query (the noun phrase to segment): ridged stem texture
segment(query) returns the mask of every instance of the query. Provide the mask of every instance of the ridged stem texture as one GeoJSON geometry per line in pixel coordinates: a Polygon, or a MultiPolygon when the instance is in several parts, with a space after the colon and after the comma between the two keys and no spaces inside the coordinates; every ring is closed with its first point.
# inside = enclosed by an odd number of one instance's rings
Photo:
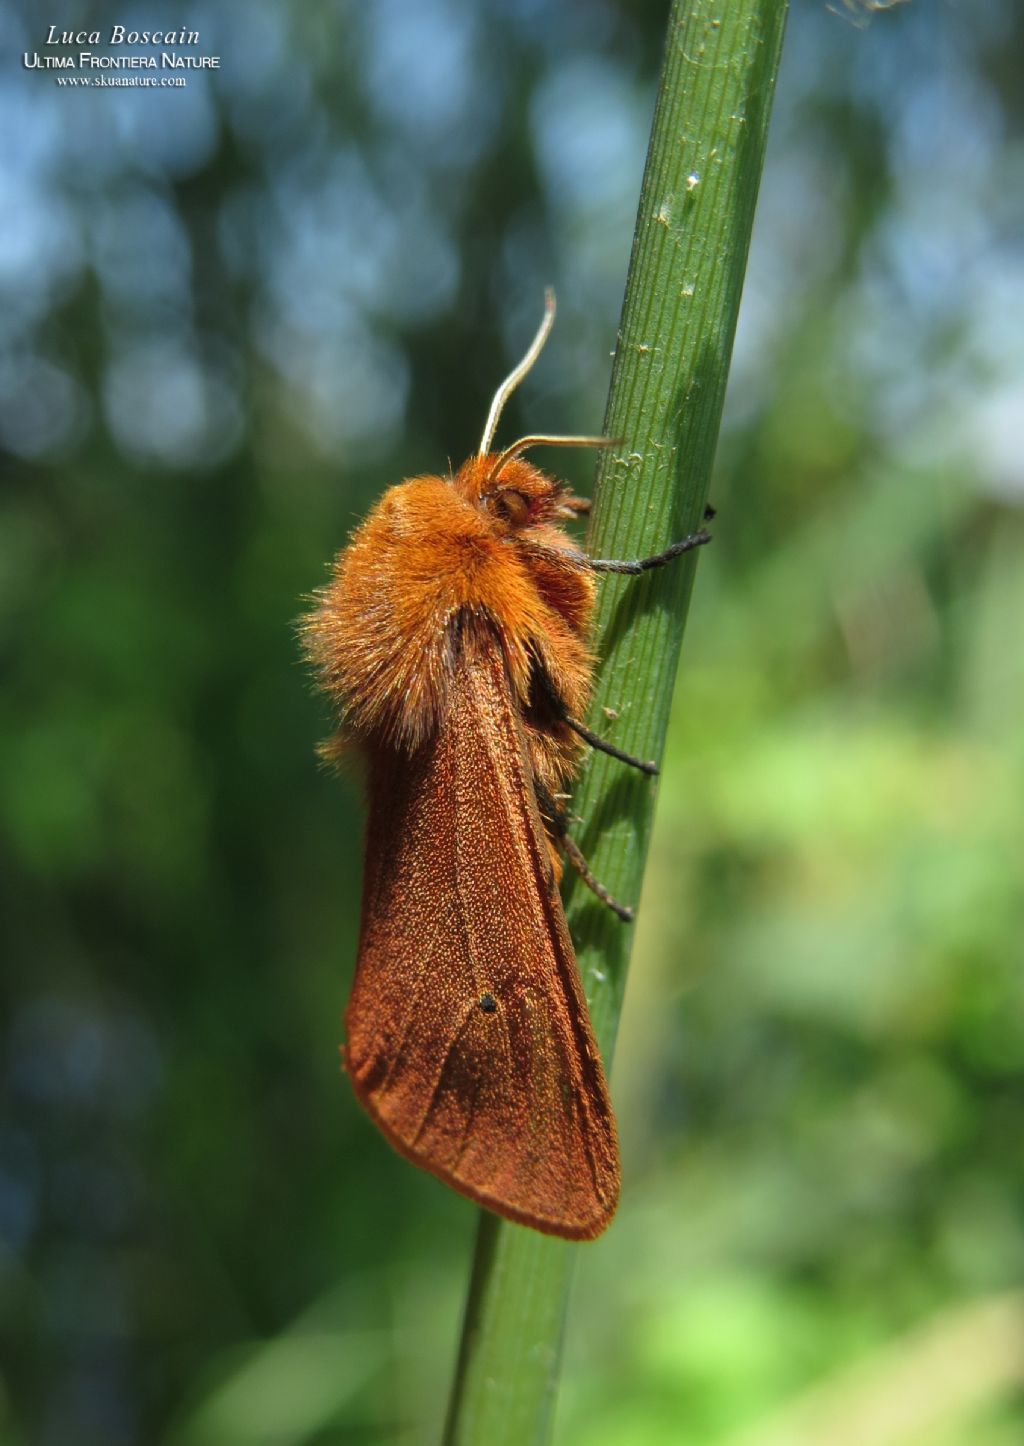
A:
{"type": "MultiPolygon", "coordinates": [[[[710,482],[785,23],[786,0],[681,0],[672,7],[606,414],[606,435],[618,439],[602,463],[587,546],[594,557],[628,559],[649,556],[700,528],[710,482]]],[[[540,1446],[549,1441],[572,1262],[580,1248],[482,1214],[445,1439],[448,1446],[540,1446]]],[[[698,552],[637,578],[610,577],[602,581],[594,648],[601,660],[588,726],[638,758],[660,759],[698,552]]],[[[572,802],[576,837],[597,878],[621,901],[634,904],[639,896],[657,790],[656,782],[597,752],[590,759],[572,802]]],[[[607,1063],[613,1050],[633,933],[579,884],[570,880],[565,900],[593,1022],[607,1063]]]]}

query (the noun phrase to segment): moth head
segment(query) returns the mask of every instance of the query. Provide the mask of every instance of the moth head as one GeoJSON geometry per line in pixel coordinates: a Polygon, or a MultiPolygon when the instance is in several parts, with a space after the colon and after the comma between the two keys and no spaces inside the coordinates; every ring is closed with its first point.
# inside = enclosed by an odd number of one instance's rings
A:
{"type": "Polygon", "coordinates": [[[522,460],[522,454],[535,447],[602,447],[615,444],[608,438],[535,434],[523,437],[499,453],[490,451],[505,402],[536,362],[551,330],[555,314],[555,297],[550,287],[545,293],[544,315],[538,330],[525,355],[497,389],[490,407],[478,453],[464,464],[452,480],[466,500],[484,510],[499,530],[507,534],[538,523],[571,518],[586,510],[587,502],[573,497],[568,487],[522,460]]]}
{"type": "Polygon", "coordinates": [[[459,493],[482,513],[501,535],[510,534],[529,527],[574,515],[564,504],[571,494],[564,483],[517,457],[506,460],[500,453],[471,457],[454,476],[453,484],[459,493]]]}

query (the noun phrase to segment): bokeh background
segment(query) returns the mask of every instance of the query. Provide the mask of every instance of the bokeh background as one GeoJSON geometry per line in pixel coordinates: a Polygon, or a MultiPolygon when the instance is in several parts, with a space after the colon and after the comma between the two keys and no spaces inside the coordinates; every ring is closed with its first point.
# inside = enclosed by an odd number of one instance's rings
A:
{"type": "MultiPolygon", "coordinates": [[[[0,478],[0,756],[3,1111],[0,1123],[0,1440],[7,1446],[288,1446],[437,1439],[474,1232],[474,1209],[387,1150],[340,1079],[336,1053],[357,928],[361,819],[358,788],[319,771],[312,749],[329,724],[298,659],[292,621],[350,527],[386,484],[472,450],[494,387],[536,324],[543,284],[557,285],[561,317],[547,354],[510,410],[505,429],[594,430],[603,410],[667,9],[664,0],[431,0],[0,6],[0,478]],[[57,26],[194,26],[223,68],[174,91],[69,91],[21,62],[57,26]]],[[[556,1441],[591,1446],[1012,1443],[1024,1434],[1022,836],[1024,773],[1024,12],[1015,0],[868,6],[797,0],[790,18],[715,482],[716,544],[700,560],[614,1084],[624,1148],[625,1194],[614,1229],[580,1253],[556,1441]]],[[[586,489],[592,462],[566,455],[565,470],[586,489]]]]}

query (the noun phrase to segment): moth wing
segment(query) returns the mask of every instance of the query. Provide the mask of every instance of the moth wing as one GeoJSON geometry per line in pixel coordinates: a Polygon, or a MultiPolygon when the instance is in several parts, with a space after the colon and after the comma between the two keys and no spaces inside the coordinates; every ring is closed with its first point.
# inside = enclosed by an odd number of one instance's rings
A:
{"type": "Polygon", "coordinates": [[[618,1151],[613,1113],[535,798],[522,730],[511,693],[500,643],[491,625],[469,617],[458,642],[446,727],[411,757],[380,753],[370,759],[370,809],[360,945],[355,981],[346,1013],[346,1065],[361,1103],[399,1152],[492,1211],[545,1232],[581,1240],[600,1234],[615,1211],[619,1185],[618,1151]]]}

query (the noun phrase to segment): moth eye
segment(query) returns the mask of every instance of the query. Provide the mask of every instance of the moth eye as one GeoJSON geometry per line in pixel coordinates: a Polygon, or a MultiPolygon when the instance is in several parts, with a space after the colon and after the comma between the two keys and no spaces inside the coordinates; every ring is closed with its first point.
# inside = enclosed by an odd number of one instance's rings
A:
{"type": "Polygon", "coordinates": [[[530,506],[528,500],[519,492],[509,489],[503,489],[495,498],[496,505],[503,515],[514,525],[522,525],[528,520],[530,513],[530,506]]]}

